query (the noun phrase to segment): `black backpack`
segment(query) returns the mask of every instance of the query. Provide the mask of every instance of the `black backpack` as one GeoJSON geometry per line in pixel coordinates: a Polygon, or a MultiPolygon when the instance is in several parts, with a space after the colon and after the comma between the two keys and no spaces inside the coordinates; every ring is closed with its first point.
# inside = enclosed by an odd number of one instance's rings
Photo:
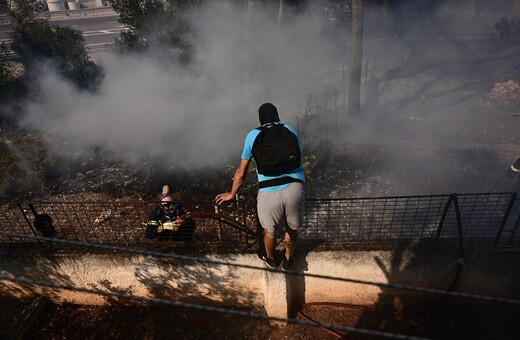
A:
{"type": "Polygon", "coordinates": [[[252,152],[254,158],[257,166],[258,173],[265,175],[273,175],[294,169],[301,165],[301,156],[299,144],[296,136],[282,124],[278,123],[266,125],[257,128],[260,132],[253,143],[252,152]]]}

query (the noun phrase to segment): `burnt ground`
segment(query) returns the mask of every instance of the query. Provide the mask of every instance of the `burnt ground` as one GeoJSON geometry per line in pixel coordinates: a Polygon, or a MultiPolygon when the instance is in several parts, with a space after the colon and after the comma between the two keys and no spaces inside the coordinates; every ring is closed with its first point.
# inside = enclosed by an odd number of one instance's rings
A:
{"type": "MultiPolygon", "coordinates": [[[[102,307],[47,304],[31,327],[25,329],[27,339],[164,339],[168,338],[197,339],[217,338],[222,339],[332,339],[339,338],[328,330],[295,324],[290,324],[285,327],[275,327],[266,321],[209,312],[160,306],[120,306],[102,307]]],[[[516,339],[520,328],[517,318],[520,312],[520,307],[500,304],[439,299],[427,305],[411,306],[402,316],[379,306],[356,306],[352,307],[326,306],[308,306],[303,309],[304,313],[316,321],[341,326],[347,326],[427,338],[478,339],[516,339]]],[[[3,300],[0,309],[0,338],[5,338],[15,327],[27,302],[3,300]]],[[[350,339],[364,339],[379,338],[374,335],[369,336],[343,332],[350,339]]],[[[243,312],[263,313],[262,309],[243,312]]]]}

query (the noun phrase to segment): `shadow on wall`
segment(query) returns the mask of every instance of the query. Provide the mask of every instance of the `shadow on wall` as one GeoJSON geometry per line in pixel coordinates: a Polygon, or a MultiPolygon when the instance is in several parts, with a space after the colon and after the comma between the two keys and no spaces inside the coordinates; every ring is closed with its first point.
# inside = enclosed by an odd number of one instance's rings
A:
{"type": "MultiPolygon", "coordinates": [[[[14,276],[18,278],[59,285],[70,286],[74,284],[72,278],[68,275],[63,273],[62,267],[64,263],[50,248],[42,249],[36,245],[34,246],[37,247],[34,251],[30,249],[7,249],[4,253],[0,255],[2,265],[0,265],[0,274],[7,276],[14,276]],[[8,261],[4,258],[10,257],[8,261]]],[[[55,301],[62,300],[60,291],[37,285],[13,284],[4,280],[0,286],[0,296],[7,297],[11,297],[15,296],[29,299],[43,294],[48,298],[55,301]]]]}
{"type": "MultiPolygon", "coordinates": [[[[492,337],[504,339],[511,338],[517,325],[516,317],[520,312],[520,306],[463,298],[456,298],[444,295],[415,292],[386,288],[380,293],[378,302],[373,306],[373,310],[366,310],[359,315],[355,327],[398,333],[407,335],[440,338],[471,338],[492,337]]],[[[466,255],[462,262],[458,260],[459,255],[456,244],[445,240],[433,240],[434,243],[422,242],[413,248],[413,255],[408,259],[405,255],[409,246],[404,244],[393,252],[391,263],[386,264],[377,257],[373,258],[390,284],[397,284],[484,295],[518,299],[520,289],[519,252],[498,252],[493,249],[483,252],[481,247],[466,249],[466,255]]]]}
{"type": "MultiPolygon", "coordinates": [[[[288,292],[287,297],[288,314],[289,318],[296,318],[298,313],[306,301],[305,296],[306,289],[305,276],[301,275],[288,275],[286,281],[286,291],[288,292]]],[[[323,241],[321,240],[306,240],[304,244],[299,244],[295,250],[295,260],[292,270],[302,274],[309,271],[308,266],[307,257],[314,249],[318,248],[323,241]]]]}
{"type": "MultiPolygon", "coordinates": [[[[139,282],[144,285],[151,296],[157,298],[166,298],[171,300],[210,305],[222,304],[228,306],[252,306],[259,305],[258,294],[255,290],[255,282],[260,282],[260,274],[252,269],[243,269],[226,265],[212,264],[201,262],[191,263],[189,261],[166,258],[145,258],[136,269],[134,274],[139,282]],[[246,285],[252,284],[249,295],[243,287],[237,288],[237,282],[241,282],[246,285]]],[[[226,258],[231,262],[236,262],[232,259],[226,258]]]]}

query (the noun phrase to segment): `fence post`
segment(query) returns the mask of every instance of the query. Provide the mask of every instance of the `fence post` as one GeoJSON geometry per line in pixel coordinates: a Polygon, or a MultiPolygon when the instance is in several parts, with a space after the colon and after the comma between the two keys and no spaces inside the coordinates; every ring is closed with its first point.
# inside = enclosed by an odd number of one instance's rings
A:
{"type": "MultiPolygon", "coordinates": [[[[19,208],[19,209],[28,225],[35,236],[38,237],[32,225],[32,224],[26,215],[21,203],[18,202],[17,204],[19,208]]],[[[38,238],[38,242],[43,249],[44,247],[44,246],[40,240],[38,238]]],[[[34,208],[30,205],[32,213],[35,214],[34,208]]],[[[35,215],[34,217],[36,217],[35,215]]]]}
{"type": "Polygon", "coordinates": [[[458,232],[459,250],[459,256],[460,258],[464,258],[464,252],[463,237],[462,224],[460,210],[458,201],[457,194],[454,193],[450,195],[450,197],[453,201],[456,214],[457,228],[458,232]]]}
{"type": "MultiPolygon", "coordinates": [[[[508,241],[508,244],[512,244],[511,243],[516,233],[516,231],[520,226],[520,213],[519,213],[515,223],[513,226],[513,231],[512,229],[511,234],[508,241]]],[[[517,203],[520,204],[520,201],[517,203]]]]}
{"type": "Polygon", "coordinates": [[[497,235],[494,242],[496,244],[499,242],[501,235],[506,224],[513,206],[516,199],[517,194],[514,192],[507,209],[503,219],[500,227],[497,233],[497,235]]]}
{"type": "MultiPolygon", "coordinates": [[[[218,219],[217,228],[217,232],[218,240],[221,241],[222,239],[221,231],[222,227],[222,225],[220,219],[218,219]]],[[[214,213],[217,215],[219,215],[219,210],[218,205],[215,205],[214,208],[214,213]]]]}
{"type": "Polygon", "coordinates": [[[439,238],[441,234],[450,206],[453,199],[452,195],[450,195],[447,202],[442,215],[441,219],[439,223],[439,227],[438,228],[436,237],[439,238]]]}

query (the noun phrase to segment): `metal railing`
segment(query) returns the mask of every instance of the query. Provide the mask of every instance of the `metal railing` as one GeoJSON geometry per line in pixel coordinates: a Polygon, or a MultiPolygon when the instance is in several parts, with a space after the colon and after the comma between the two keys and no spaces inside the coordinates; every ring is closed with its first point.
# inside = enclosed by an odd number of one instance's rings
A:
{"type": "MultiPolygon", "coordinates": [[[[54,19],[73,18],[86,16],[105,15],[118,15],[111,6],[105,6],[101,7],[83,8],[75,10],[46,11],[38,11],[38,16],[43,19],[53,20],[54,19]]],[[[9,24],[13,22],[11,16],[7,14],[2,14],[4,15],[0,15],[0,24],[9,24]]]]}
{"type": "MultiPolygon", "coordinates": [[[[411,240],[425,238],[457,238],[457,225],[455,209],[451,195],[434,195],[427,196],[385,197],[318,200],[307,200],[306,219],[300,235],[302,239],[313,239],[331,243],[352,243],[383,242],[389,240],[411,240]]],[[[504,229],[508,217],[517,193],[486,193],[484,194],[469,194],[457,195],[460,208],[464,239],[490,239],[498,243],[504,234],[509,235],[513,231],[504,229]]]]}
{"type": "MultiPolygon", "coordinates": [[[[161,242],[155,239],[145,239],[145,231],[149,215],[156,205],[152,202],[134,201],[114,202],[39,202],[0,204],[0,230],[16,233],[31,234],[36,234],[33,224],[36,214],[46,214],[52,217],[53,224],[57,231],[57,237],[69,240],[106,244],[127,247],[132,246],[145,247],[176,248],[191,247],[195,244],[203,244],[205,248],[217,250],[232,250],[245,251],[256,241],[255,232],[246,227],[254,224],[254,210],[242,202],[218,207],[217,211],[212,203],[192,203],[188,205],[196,224],[196,229],[193,242],[161,242]]],[[[0,235],[0,244],[27,244],[27,240],[4,236],[0,235]]]]}
{"type": "MultiPolygon", "coordinates": [[[[316,245],[339,246],[358,244],[383,244],[387,242],[427,239],[451,239],[478,240],[495,243],[517,243],[520,220],[516,213],[520,208],[515,193],[482,193],[474,194],[328,199],[307,199],[304,223],[299,232],[299,242],[316,245]],[[514,209],[513,220],[508,219],[514,209]]],[[[211,202],[189,202],[185,203],[192,213],[196,226],[193,241],[163,242],[145,239],[145,230],[149,215],[155,206],[153,202],[135,201],[91,202],[48,202],[37,201],[21,203],[0,203],[0,230],[13,233],[36,234],[33,223],[36,214],[50,214],[57,231],[57,238],[127,247],[154,248],[186,248],[203,251],[218,250],[243,252],[251,249],[258,239],[259,231],[254,203],[239,201],[216,206],[211,202]]],[[[35,241],[0,235],[0,246],[25,246],[35,241]]],[[[277,235],[282,236],[285,229],[278,228],[277,235]]]]}

